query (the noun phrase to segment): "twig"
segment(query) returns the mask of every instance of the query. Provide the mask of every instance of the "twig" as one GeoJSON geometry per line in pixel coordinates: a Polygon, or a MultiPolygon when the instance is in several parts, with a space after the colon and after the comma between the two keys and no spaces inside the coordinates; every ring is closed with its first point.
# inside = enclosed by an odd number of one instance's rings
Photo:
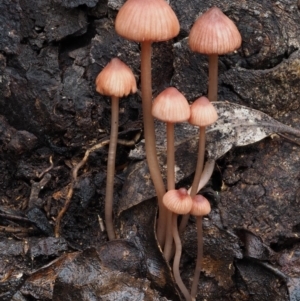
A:
{"type": "Polygon", "coordinates": [[[143,131],[139,131],[133,138],[132,140],[120,139],[118,139],[118,144],[120,144],[126,146],[133,146],[137,143],[141,136],[142,132],[143,131]]]}
{"type": "Polygon", "coordinates": [[[20,227],[4,226],[0,226],[0,232],[15,233],[27,233],[31,231],[32,230],[34,229],[29,229],[20,227]]]}
{"type": "Polygon", "coordinates": [[[109,143],[109,139],[105,138],[101,142],[91,147],[90,149],[86,150],[85,154],[83,158],[73,169],[71,174],[72,176],[72,180],[68,192],[65,203],[63,207],[60,211],[56,219],[56,220],[54,233],[56,238],[60,236],[60,225],[62,218],[67,210],[69,206],[71,199],[73,195],[74,188],[77,180],[77,175],[79,170],[87,161],[90,154],[91,153],[101,148],[109,143]]]}
{"type": "MultiPolygon", "coordinates": [[[[59,237],[60,233],[60,224],[63,217],[69,206],[71,199],[72,198],[75,185],[76,184],[78,171],[82,168],[87,161],[89,157],[90,153],[91,153],[103,147],[108,144],[110,142],[109,138],[104,138],[102,141],[88,149],[87,149],[83,158],[72,170],[72,178],[69,189],[67,194],[65,203],[63,207],[56,218],[54,234],[55,234],[55,237],[59,237]]],[[[122,139],[118,139],[118,144],[129,146],[135,145],[136,141],[140,138],[140,132],[130,141],[122,139]]],[[[119,133],[120,134],[123,132],[119,133]]]]}
{"type": "Polygon", "coordinates": [[[5,219],[18,221],[30,223],[32,222],[28,219],[29,218],[17,216],[9,214],[1,213],[0,212],[0,217],[5,219]]]}
{"type": "Polygon", "coordinates": [[[52,169],[54,165],[52,160],[52,156],[49,157],[50,166],[39,174],[36,176],[39,178],[41,178],[48,172],[52,169]]]}
{"type": "Polygon", "coordinates": [[[300,143],[294,139],[289,137],[285,135],[280,133],[276,133],[277,135],[285,139],[291,143],[293,143],[299,146],[300,146],[300,143]]]}

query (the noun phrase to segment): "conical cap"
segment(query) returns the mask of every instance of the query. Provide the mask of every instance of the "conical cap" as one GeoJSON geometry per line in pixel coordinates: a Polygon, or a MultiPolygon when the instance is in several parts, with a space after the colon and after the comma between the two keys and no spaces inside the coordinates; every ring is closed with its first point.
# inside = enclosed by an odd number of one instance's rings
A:
{"type": "Polygon", "coordinates": [[[210,55],[211,54],[217,54],[219,55],[228,53],[233,51],[237,49],[241,46],[242,39],[240,34],[236,26],[218,7],[213,7],[203,14],[197,19],[192,28],[189,35],[189,45],[192,51],[210,55]]]}
{"type": "Polygon", "coordinates": [[[135,93],[137,89],[136,85],[136,81],[134,76],[131,70],[127,65],[117,58],[113,58],[104,68],[98,75],[96,79],[96,91],[101,94],[109,96],[121,97],[129,95],[131,93],[135,93]]]}
{"type": "Polygon", "coordinates": [[[183,122],[188,120],[190,116],[190,107],[186,99],[183,94],[179,92],[175,87],[169,87],[159,94],[155,99],[153,103],[152,110],[152,115],[158,119],[167,122],[174,123],[179,122],[183,122]]]}
{"type": "Polygon", "coordinates": [[[163,0],[127,0],[118,13],[116,18],[115,25],[116,32],[121,36],[127,39],[140,42],[147,41],[166,41],[178,35],[180,27],[177,17],[171,7],[163,0]]]}

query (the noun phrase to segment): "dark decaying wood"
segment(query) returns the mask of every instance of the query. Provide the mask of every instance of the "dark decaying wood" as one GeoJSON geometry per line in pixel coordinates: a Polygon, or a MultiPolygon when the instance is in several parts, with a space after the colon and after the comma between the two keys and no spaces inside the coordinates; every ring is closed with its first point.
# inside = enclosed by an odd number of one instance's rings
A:
{"type": "MultiPolygon", "coordinates": [[[[88,160],[78,172],[76,182],[72,183],[72,169],[83,159],[85,151],[109,135],[110,101],[95,92],[94,80],[100,71],[115,55],[131,67],[138,81],[140,75],[139,44],[119,38],[114,30],[114,18],[124,0],[1,0],[0,5],[0,263],[0,301],[53,300],[180,300],[169,265],[165,261],[155,239],[154,228],[157,209],[149,174],[141,153],[139,162],[128,157],[132,146],[121,144],[117,149],[114,202],[114,214],[118,240],[108,242],[103,227],[107,148],[103,147],[89,154],[88,160]],[[64,205],[71,183],[73,192],[69,207],[61,222],[60,237],[55,238],[53,233],[57,215],[64,205]]],[[[204,242],[204,258],[197,300],[270,301],[300,300],[300,189],[300,147],[276,135],[252,145],[232,149],[219,160],[211,181],[203,192],[212,204],[212,213],[203,220],[204,242]]],[[[237,24],[243,39],[242,47],[236,53],[219,57],[219,100],[225,100],[259,110],[285,124],[299,128],[300,112],[300,13],[298,0],[209,1],[197,0],[170,0],[170,4],[178,16],[181,26],[180,34],[173,41],[153,44],[153,96],[172,84],[181,91],[190,102],[207,93],[207,57],[189,51],[187,40],[188,33],[197,16],[213,5],[217,6],[237,24]]],[[[133,141],[142,128],[141,98],[138,93],[120,101],[119,140],[133,141]]],[[[183,139],[196,133],[178,133],[176,159],[180,162],[176,177],[182,186],[190,186],[196,160],[197,142],[183,139]]],[[[183,238],[182,277],[187,287],[191,286],[196,253],[196,222],[192,217],[183,238]]],[[[167,161],[160,157],[162,169],[167,161]]]]}

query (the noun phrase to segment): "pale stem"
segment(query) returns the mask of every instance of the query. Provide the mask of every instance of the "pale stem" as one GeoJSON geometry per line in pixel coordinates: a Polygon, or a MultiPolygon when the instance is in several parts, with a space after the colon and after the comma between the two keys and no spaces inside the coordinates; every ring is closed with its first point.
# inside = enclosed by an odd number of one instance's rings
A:
{"type": "MultiPolygon", "coordinates": [[[[174,139],[174,124],[172,123],[167,123],[167,178],[167,186],[168,190],[172,190],[175,189],[175,162],[174,139]]],[[[167,221],[166,238],[164,248],[164,255],[166,260],[168,261],[171,259],[172,251],[173,240],[172,231],[172,213],[171,211],[167,209],[167,221]]]]}
{"type": "Polygon", "coordinates": [[[167,186],[168,190],[172,190],[175,189],[175,160],[174,141],[174,123],[169,123],[168,121],[167,126],[167,186]]]}
{"type": "MultiPolygon", "coordinates": [[[[212,159],[208,159],[204,166],[204,168],[199,182],[197,192],[199,192],[208,182],[211,177],[214,170],[215,162],[216,161],[212,159]]],[[[191,186],[188,191],[189,195],[191,191],[191,186]]]]}
{"type": "Polygon", "coordinates": [[[192,198],[197,194],[198,184],[200,181],[201,176],[203,171],[204,162],[205,152],[205,142],[206,138],[205,131],[205,127],[200,127],[199,138],[198,158],[194,178],[192,185],[191,193],[190,195],[192,198]]]}
{"type": "Polygon", "coordinates": [[[196,299],[198,284],[199,279],[201,271],[202,264],[203,258],[203,242],[202,223],[202,216],[198,216],[197,219],[197,239],[198,243],[197,250],[197,260],[194,275],[191,291],[191,296],[193,301],[194,300],[196,299]]]}
{"type": "MultiPolygon", "coordinates": [[[[198,156],[196,168],[194,178],[191,189],[190,196],[193,198],[197,193],[198,189],[198,185],[200,181],[203,170],[205,153],[205,127],[200,127],[199,138],[198,156]]],[[[189,216],[191,215],[187,214],[183,216],[180,224],[179,231],[181,233],[183,232],[188,222],[189,216]]]]}
{"type": "Polygon", "coordinates": [[[218,85],[218,55],[216,54],[211,54],[213,55],[209,55],[209,74],[208,93],[208,98],[211,102],[216,101],[217,101],[218,85]]]}
{"type": "MultiPolygon", "coordinates": [[[[198,189],[198,185],[200,181],[203,170],[205,153],[205,127],[200,127],[199,138],[198,158],[194,178],[191,189],[191,193],[190,194],[193,199],[197,193],[198,189]]],[[[197,286],[200,275],[201,268],[201,264],[203,259],[203,248],[202,225],[202,217],[198,217],[197,220],[198,242],[198,246],[196,266],[194,278],[193,283],[192,292],[190,292],[196,295],[197,292],[197,286]],[[201,230],[200,230],[199,226],[200,224],[201,226],[201,230]],[[196,289],[195,287],[195,281],[196,282],[196,289]],[[194,293],[195,288],[196,292],[196,293],[194,293]],[[196,279],[198,276],[197,281],[196,279]]],[[[188,221],[189,215],[187,215],[187,218],[185,215],[185,221],[183,218],[181,225],[180,225],[182,232],[185,228],[188,221]],[[183,221],[187,223],[182,225],[183,221]]]]}
{"type": "Polygon", "coordinates": [[[151,178],[153,182],[156,192],[158,200],[159,211],[159,215],[157,223],[157,236],[159,244],[163,248],[165,239],[166,227],[166,211],[165,207],[162,202],[163,195],[165,194],[165,188],[161,174],[159,165],[157,157],[155,132],[154,121],[153,117],[151,113],[152,109],[152,92],[151,69],[151,42],[147,41],[141,43],[141,81],[142,103],[143,113],[145,142],[146,156],[151,178]]]}
{"type": "Polygon", "coordinates": [[[175,280],[179,288],[187,301],[191,301],[191,297],[188,291],[181,278],[179,269],[180,261],[182,250],[182,246],[178,231],[177,224],[177,214],[173,213],[172,222],[172,231],[175,244],[176,250],[173,263],[173,272],[175,280]]]}
{"type": "Polygon", "coordinates": [[[111,97],[111,128],[109,148],[108,154],[107,167],[107,180],[106,185],[105,208],[105,221],[109,240],[115,239],[115,234],[113,224],[112,212],[113,204],[113,194],[115,166],[116,150],[117,146],[118,130],[119,106],[119,97],[111,97]]]}

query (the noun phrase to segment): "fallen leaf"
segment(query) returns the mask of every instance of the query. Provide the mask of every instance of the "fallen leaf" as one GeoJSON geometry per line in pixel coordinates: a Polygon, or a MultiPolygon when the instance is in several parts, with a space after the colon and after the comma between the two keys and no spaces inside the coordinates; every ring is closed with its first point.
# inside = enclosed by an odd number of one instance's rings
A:
{"type": "Polygon", "coordinates": [[[268,115],[260,111],[236,104],[227,102],[213,102],[214,105],[218,113],[219,119],[212,125],[208,127],[206,131],[207,135],[207,143],[206,148],[208,152],[208,157],[215,160],[221,157],[233,147],[238,146],[245,146],[257,142],[274,133],[288,133],[300,137],[300,130],[288,126],[279,122],[268,115]]]}

